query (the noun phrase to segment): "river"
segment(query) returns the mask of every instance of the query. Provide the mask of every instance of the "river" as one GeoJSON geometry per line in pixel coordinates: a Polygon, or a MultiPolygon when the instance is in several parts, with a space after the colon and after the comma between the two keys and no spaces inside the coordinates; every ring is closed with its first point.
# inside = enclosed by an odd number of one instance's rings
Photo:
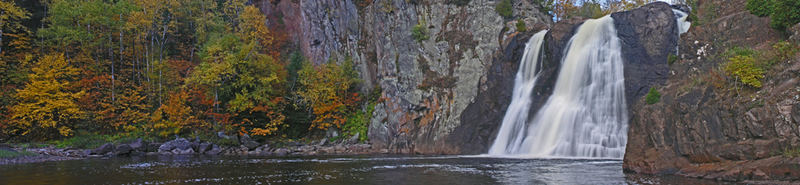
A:
{"type": "Polygon", "coordinates": [[[627,175],[622,172],[622,160],[539,159],[516,159],[488,158],[469,156],[364,156],[260,157],[186,156],[169,156],[118,157],[8,165],[0,165],[0,184],[348,184],[378,184],[382,185],[395,184],[709,184],[715,182],[669,176],[665,177],[634,175],[627,175]]]}

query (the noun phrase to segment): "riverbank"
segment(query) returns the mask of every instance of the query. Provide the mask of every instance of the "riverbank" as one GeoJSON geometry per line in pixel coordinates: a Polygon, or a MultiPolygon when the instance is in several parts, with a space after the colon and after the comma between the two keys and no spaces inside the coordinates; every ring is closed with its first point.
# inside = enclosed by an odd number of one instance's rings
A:
{"type": "Polygon", "coordinates": [[[53,145],[7,144],[0,146],[0,150],[6,154],[0,157],[0,165],[31,163],[54,161],[123,156],[166,155],[211,155],[240,156],[299,156],[322,155],[349,155],[382,154],[390,153],[387,149],[375,150],[370,144],[359,143],[357,137],[349,139],[332,142],[327,139],[323,139],[317,142],[308,143],[290,142],[260,143],[253,140],[246,136],[238,138],[240,145],[223,145],[197,139],[178,138],[164,142],[149,142],[140,138],[130,142],[120,143],[107,143],[92,149],[83,149],[71,147],[57,147],[53,145]]]}

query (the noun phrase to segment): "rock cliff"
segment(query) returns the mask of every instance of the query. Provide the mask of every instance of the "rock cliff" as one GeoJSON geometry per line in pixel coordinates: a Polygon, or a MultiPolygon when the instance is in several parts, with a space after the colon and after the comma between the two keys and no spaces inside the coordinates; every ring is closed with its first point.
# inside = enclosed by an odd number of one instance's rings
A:
{"type": "MultiPolygon", "coordinates": [[[[289,36],[311,61],[318,63],[325,62],[332,58],[341,61],[349,55],[357,65],[364,83],[364,92],[378,86],[382,89],[382,95],[370,122],[368,137],[372,147],[394,153],[453,154],[468,153],[481,153],[485,146],[465,142],[469,140],[480,140],[483,144],[494,138],[488,138],[499,122],[483,123],[472,121],[463,121],[462,115],[470,104],[474,104],[479,93],[488,89],[490,69],[495,69],[512,79],[517,67],[496,67],[500,65],[517,65],[519,58],[502,60],[502,47],[517,47],[521,44],[512,25],[517,20],[525,21],[530,30],[540,30],[552,26],[552,17],[542,13],[528,0],[513,0],[513,18],[505,19],[495,12],[495,4],[499,1],[487,0],[452,1],[416,0],[376,0],[372,1],[354,0],[335,0],[291,1],[259,1],[262,9],[274,24],[282,23],[281,29],[289,30],[289,36]],[[424,29],[428,38],[423,39],[412,37],[412,29],[418,25],[424,29]],[[482,135],[467,135],[461,131],[476,127],[485,128],[482,135]]],[[[501,109],[508,105],[498,102],[496,108],[501,109]]],[[[513,84],[503,89],[512,90],[513,84]]]]}
{"type": "Polygon", "coordinates": [[[737,87],[721,73],[721,64],[728,61],[723,52],[735,46],[750,48],[767,53],[775,42],[783,39],[783,34],[769,28],[769,18],[761,18],[748,13],[745,9],[745,0],[700,0],[697,7],[699,20],[695,20],[690,31],[681,37],[679,60],[669,66],[669,73],[665,83],[656,88],[663,94],[659,103],[648,105],[640,98],[633,102],[624,167],[625,171],[654,174],[675,174],[692,177],[731,181],[754,180],[800,180],[800,161],[786,154],[799,146],[800,105],[800,56],[795,56],[788,60],[776,62],[766,73],[763,87],[759,89],[737,87]]]}

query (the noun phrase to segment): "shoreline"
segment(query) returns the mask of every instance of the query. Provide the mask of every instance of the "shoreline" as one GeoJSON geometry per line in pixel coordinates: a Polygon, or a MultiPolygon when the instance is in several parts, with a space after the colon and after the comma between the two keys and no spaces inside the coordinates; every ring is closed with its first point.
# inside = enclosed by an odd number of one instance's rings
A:
{"type": "Polygon", "coordinates": [[[206,141],[195,140],[191,141],[183,138],[179,138],[162,143],[156,142],[148,142],[138,139],[132,142],[119,144],[107,143],[95,149],[60,148],[50,145],[44,147],[26,148],[15,146],[0,146],[0,150],[13,151],[21,156],[0,158],[0,165],[7,165],[69,160],[77,160],[93,158],[139,156],[170,155],[196,155],[219,156],[303,156],[326,155],[356,155],[379,154],[389,154],[389,150],[373,150],[370,144],[360,143],[350,140],[344,140],[337,143],[328,143],[327,140],[317,143],[311,143],[303,144],[299,143],[279,144],[288,146],[270,146],[270,144],[260,144],[243,136],[241,145],[235,146],[222,146],[206,141]],[[36,155],[23,155],[23,153],[31,153],[36,155]]]}

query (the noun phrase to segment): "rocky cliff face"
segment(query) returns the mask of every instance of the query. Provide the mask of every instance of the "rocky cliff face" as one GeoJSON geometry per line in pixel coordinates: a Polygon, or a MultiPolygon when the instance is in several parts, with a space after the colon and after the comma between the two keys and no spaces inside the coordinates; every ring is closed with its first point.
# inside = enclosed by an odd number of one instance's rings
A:
{"type": "Polygon", "coordinates": [[[628,171],[655,174],[675,174],[700,178],[734,181],[751,179],[760,180],[800,180],[800,160],[787,155],[787,151],[796,150],[800,143],[800,100],[800,55],[786,61],[779,61],[767,70],[762,89],[736,87],[721,74],[720,65],[728,59],[722,55],[727,49],[737,46],[769,51],[773,43],[782,39],[782,34],[769,28],[769,19],[756,17],[744,10],[745,0],[700,0],[698,4],[698,16],[689,32],[681,37],[679,60],[670,66],[666,83],[657,87],[662,95],[660,103],[648,105],[640,98],[633,103],[624,169],[628,171]]]}
{"type": "MultiPolygon", "coordinates": [[[[477,126],[482,127],[488,124],[471,121],[463,121],[462,115],[468,106],[475,103],[475,99],[481,91],[486,91],[490,69],[497,69],[512,80],[517,67],[494,67],[500,65],[517,65],[519,58],[504,60],[500,57],[503,45],[511,45],[516,48],[520,44],[514,35],[513,22],[522,19],[531,30],[540,30],[552,24],[552,18],[542,13],[528,0],[513,0],[514,18],[505,20],[495,12],[495,0],[472,0],[464,5],[451,1],[417,0],[377,0],[371,1],[333,0],[283,1],[260,2],[263,11],[270,16],[272,22],[281,22],[290,33],[290,37],[314,63],[326,62],[330,58],[342,60],[349,55],[360,68],[361,76],[365,81],[364,92],[379,85],[383,92],[370,123],[369,139],[373,147],[395,153],[455,154],[464,153],[479,153],[482,147],[466,142],[474,138],[485,143],[499,122],[490,123],[492,128],[487,128],[482,135],[467,135],[457,129],[477,126]],[[428,40],[417,40],[412,35],[412,28],[418,24],[427,29],[428,40]]],[[[496,103],[504,108],[507,104],[496,103]]],[[[513,84],[505,89],[512,89],[513,84]]]]}

